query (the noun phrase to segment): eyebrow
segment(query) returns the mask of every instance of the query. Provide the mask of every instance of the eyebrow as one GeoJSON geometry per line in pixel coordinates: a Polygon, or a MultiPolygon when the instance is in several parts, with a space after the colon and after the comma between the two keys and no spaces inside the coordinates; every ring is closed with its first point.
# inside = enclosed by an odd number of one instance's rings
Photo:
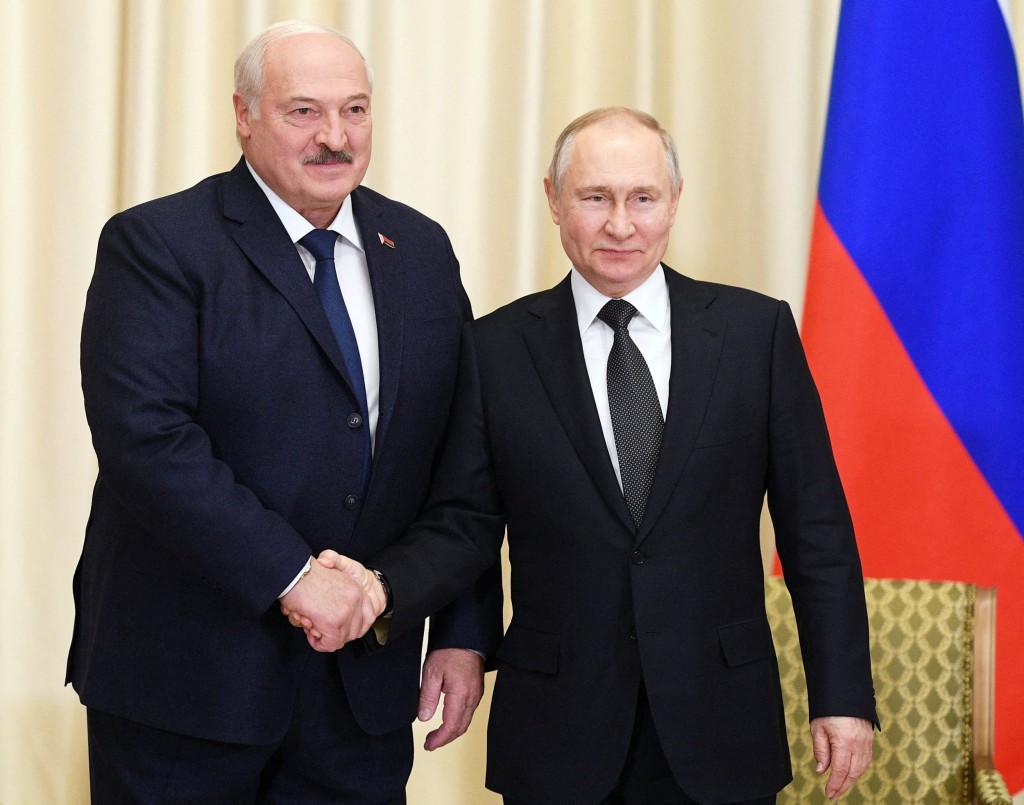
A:
{"type": "MultiPolygon", "coordinates": [[[[589,194],[598,193],[608,195],[613,195],[611,187],[604,185],[594,185],[578,189],[581,194],[589,194]]],[[[637,193],[656,194],[660,188],[653,185],[645,185],[631,188],[628,192],[631,194],[637,193]]]]}

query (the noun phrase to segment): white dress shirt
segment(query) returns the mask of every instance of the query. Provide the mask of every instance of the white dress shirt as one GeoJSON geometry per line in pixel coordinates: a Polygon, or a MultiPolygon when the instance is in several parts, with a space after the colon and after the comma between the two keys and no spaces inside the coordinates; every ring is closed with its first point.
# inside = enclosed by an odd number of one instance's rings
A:
{"type": "MultiPolygon", "coordinates": [[[[575,304],[583,351],[590,382],[609,456],[620,486],[622,482],[615,444],[607,390],[607,364],[614,338],[614,330],[596,316],[610,299],[596,289],[573,267],[570,281],[575,304]]],[[[628,325],[630,335],[648,364],[657,393],[663,415],[667,417],[668,407],[669,381],[671,369],[671,321],[669,296],[663,268],[659,266],[646,281],[623,298],[635,307],[638,312],[628,325]]]]}

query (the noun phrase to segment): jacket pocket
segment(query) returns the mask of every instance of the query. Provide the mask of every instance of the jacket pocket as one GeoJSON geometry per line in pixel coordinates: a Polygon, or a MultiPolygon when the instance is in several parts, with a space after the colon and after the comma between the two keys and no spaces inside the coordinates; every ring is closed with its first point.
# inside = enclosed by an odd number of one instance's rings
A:
{"type": "Polygon", "coordinates": [[[496,652],[497,658],[503,663],[522,669],[548,674],[557,674],[560,645],[560,636],[544,633],[521,627],[512,622],[496,652]]]}
{"type": "Polygon", "coordinates": [[[766,616],[721,626],[718,629],[721,647],[727,666],[732,667],[772,657],[774,650],[769,624],[766,616]]]}

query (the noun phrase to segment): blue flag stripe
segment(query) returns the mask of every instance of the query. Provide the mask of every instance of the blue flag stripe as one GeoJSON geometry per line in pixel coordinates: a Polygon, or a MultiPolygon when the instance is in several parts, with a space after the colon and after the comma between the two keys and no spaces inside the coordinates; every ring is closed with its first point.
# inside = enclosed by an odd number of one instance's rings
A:
{"type": "Polygon", "coordinates": [[[1024,121],[1013,48],[996,0],[845,0],[842,7],[820,184],[820,200],[827,217],[883,307],[929,389],[1020,532],[1024,535],[1024,121]]]}

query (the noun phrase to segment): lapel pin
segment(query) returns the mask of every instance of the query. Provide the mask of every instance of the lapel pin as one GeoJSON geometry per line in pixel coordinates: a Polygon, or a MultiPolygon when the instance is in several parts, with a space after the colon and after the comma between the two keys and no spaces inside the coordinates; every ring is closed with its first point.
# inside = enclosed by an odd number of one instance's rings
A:
{"type": "Polygon", "coordinates": [[[381,244],[388,247],[392,249],[396,248],[394,241],[389,238],[381,233],[378,232],[378,236],[381,244]]]}

